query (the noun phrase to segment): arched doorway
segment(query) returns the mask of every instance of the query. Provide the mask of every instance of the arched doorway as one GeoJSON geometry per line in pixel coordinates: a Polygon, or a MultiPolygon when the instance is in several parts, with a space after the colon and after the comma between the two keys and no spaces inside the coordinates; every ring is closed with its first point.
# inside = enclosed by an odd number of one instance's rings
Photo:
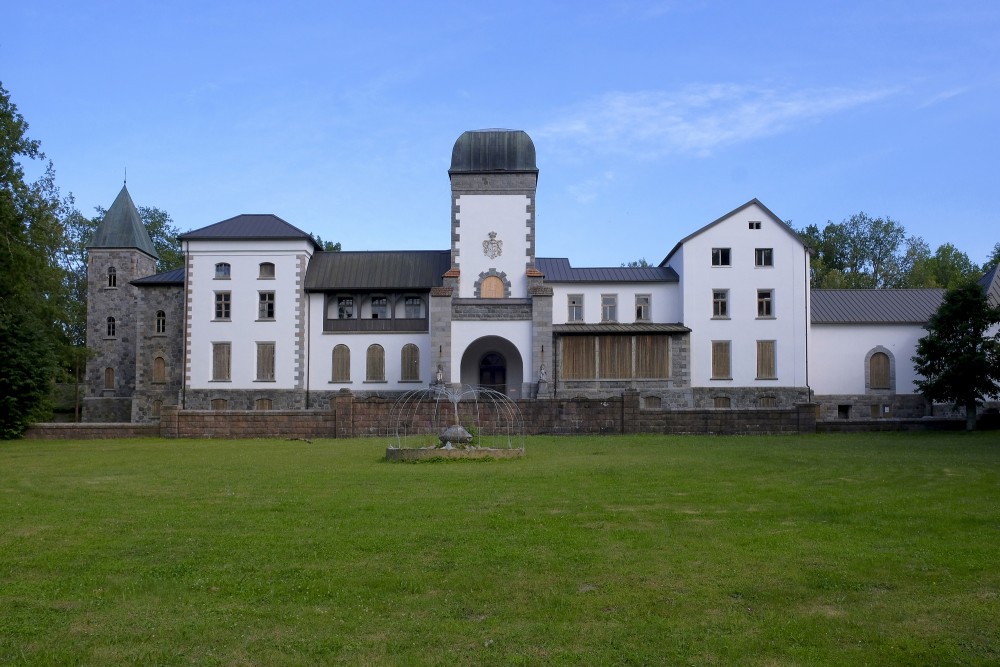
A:
{"type": "Polygon", "coordinates": [[[520,350],[509,340],[501,336],[491,335],[478,338],[468,344],[461,357],[459,377],[461,384],[485,386],[502,392],[511,398],[520,398],[524,389],[524,364],[520,350]]]}
{"type": "Polygon", "coordinates": [[[502,354],[492,351],[485,354],[481,359],[479,365],[479,385],[502,393],[506,393],[506,373],[507,367],[505,358],[502,354]]]}

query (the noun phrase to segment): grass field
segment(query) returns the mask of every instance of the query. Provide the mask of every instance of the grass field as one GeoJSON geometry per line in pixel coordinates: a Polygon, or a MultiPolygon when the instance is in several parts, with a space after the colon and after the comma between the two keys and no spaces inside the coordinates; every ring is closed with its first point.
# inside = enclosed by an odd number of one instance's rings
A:
{"type": "Polygon", "coordinates": [[[983,665],[1000,663],[1000,442],[996,433],[754,437],[532,437],[523,460],[390,465],[382,460],[385,441],[105,441],[81,443],[26,441],[0,444],[0,664],[7,665],[606,665],[983,665]]]}

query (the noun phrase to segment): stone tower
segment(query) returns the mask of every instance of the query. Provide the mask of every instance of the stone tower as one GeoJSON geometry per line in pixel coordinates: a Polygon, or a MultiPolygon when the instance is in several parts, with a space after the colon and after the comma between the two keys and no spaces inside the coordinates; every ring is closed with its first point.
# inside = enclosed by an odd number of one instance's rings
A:
{"type": "Polygon", "coordinates": [[[535,263],[535,206],[538,171],[534,144],[526,132],[519,130],[488,129],[464,132],[454,144],[449,174],[451,185],[451,267],[444,277],[444,285],[431,291],[432,346],[444,383],[486,386],[516,397],[527,397],[535,393],[546,394],[537,384],[540,371],[551,361],[551,289],[543,285],[543,278],[535,263]]]}
{"type": "Polygon", "coordinates": [[[92,355],[87,364],[86,391],[83,408],[83,421],[100,422],[129,422],[133,411],[131,405],[135,390],[137,313],[138,290],[131,281],[154,274],[158,257],[150,237],[125,186],[123,187],[88,244],[87,345],[92,355]]]}

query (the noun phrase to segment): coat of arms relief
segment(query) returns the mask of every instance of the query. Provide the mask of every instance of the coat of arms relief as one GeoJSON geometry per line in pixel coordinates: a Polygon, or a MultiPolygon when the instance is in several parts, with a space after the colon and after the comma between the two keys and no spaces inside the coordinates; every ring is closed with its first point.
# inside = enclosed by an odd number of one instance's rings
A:
{"type": "Polygon", "coordinates": [[[494,259],[502,254],[503,241],[496,238],[497,234],[494,230],[488,233],[489,239],[482,242],[484,255],[488,256],[490,259],[494,259]]]}

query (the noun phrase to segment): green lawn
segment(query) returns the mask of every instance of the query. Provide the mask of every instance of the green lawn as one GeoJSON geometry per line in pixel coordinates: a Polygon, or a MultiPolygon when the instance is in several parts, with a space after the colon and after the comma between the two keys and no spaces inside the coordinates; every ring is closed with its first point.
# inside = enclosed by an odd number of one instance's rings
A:
{"type": "Polygon", "coordinates": [[[319,441],[106,441],[79,443],[25,441],[0,444],[0,664],[57,665],[518,665],[983,665],[1000,663],[1000,442],[997,433],[753,437],[531,437],[521,461],[386,464],[383,440],[319,441]]]}

